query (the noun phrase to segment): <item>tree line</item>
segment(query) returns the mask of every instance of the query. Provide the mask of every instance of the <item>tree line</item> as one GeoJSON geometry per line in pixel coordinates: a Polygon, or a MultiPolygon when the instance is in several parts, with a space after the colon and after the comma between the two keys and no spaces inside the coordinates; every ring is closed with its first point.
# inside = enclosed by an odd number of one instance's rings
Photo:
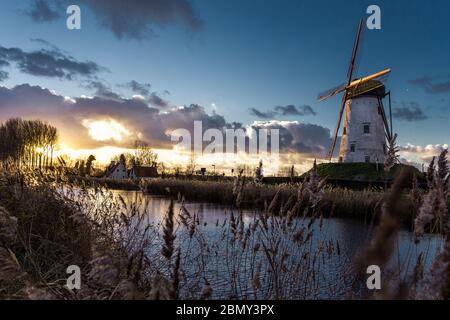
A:
{"type": "Polygon", "coordinates": [[[138,140],[134,141],[134,153],[129,153],[119,154],[110,159],[115,162],[124,162],[127,168],[131,168],[135,165],[142,166],[150,166],[158,168],[161,164],[158,160],[158,154],[154,152],[147,142],[138,140]]]}
{"type": "Polygon", "coordinates": [[[4,166],[8,163],[12,163],[18,167],[43,168],[48,168],[53,166],[53,155],[58,139],[58,133],[56,128],[40,120],[24,120],[19,118],[10,119],[4,123],[0,123],[0,161],[4,166]]]}

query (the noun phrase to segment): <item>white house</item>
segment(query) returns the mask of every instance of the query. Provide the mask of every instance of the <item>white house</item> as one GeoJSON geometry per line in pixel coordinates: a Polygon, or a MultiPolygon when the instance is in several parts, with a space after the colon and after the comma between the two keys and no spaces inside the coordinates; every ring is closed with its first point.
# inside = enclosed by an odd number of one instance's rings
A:
{"type": "Polygon", "coordinates": [[[106,171],[106,178],[115,179],[127,179],[128,175],[125,162],[121,161],[118,162],[112,161],[106,171]]]}

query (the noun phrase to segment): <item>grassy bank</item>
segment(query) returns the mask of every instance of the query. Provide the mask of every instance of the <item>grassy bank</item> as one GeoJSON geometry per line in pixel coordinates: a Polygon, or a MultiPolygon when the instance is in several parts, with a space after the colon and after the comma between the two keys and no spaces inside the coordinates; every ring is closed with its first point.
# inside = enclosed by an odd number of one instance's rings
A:
{"type": "MultiPolygon", "coordinates": [[[[378,191],[356,191],[340,188],[324,188],[321,203],[321,213],[326,217],[347,217],[365,220],[377,219],[381,211],[381,204],[386,194],[378,191]]],[[[233,204],[234,200],[233,190],[234,186],[234,182],[211,181],[192,181],[172,179],[153,179],[146,182],[145,189],[149,194],[176,197],[181,194],[188,201],[219,203],[220,204],[229,205],[233,204]]],[[[241,207],[245,208],[262,210],[274,197],[278,193],[280,207],[282,203],[287,203],[291,197],[297,196],[302,184],[294,184],[270,185],[251,183],[244,186],[242,194],[241,207]]],[[[412,222],[414,210],[413,211],[410,196],[406,193],[402,196],[399,214],[403,223],[408,224],[412,222]]]]}
{"type": "MultiPolygon", "coordinates": [[[[409,199],[407,187],[412,175],[402,172],[387,193],[369,191],[359,192],[340,189],[328,189],[317,174],[312,174],[304,184],[273,187],[247,182],[241,176],[232,183],[194,182],[167,179],[151,180],[146,187],[149,192],[175,196],[182,192],[187,199],[234,204],[225,221],[206,227],[195,212],[189,212],[181,201],[176,212],[172,201],[163,221],[153,224],[147,219],[151,212],[139,210],[141,203],[128,203],[107,189],[99,187],[87,188],[85,183],[71,185],[66,177],[45,176],[39,173],[0,172],[0,299],[281,299],[356,298],[409,299],[449,298],[450,276],[448,264],[450,237],[445,224],[448,220],[448,171],[440,170],[429,174],[430,191],[414,190],[415,197],[409,199]],[[417,241],[421,241],[425,229],[444,234],[445,243],[441,251],[431,257],[434,261],[428,272],[416,273],[424,268],[422,259],[412,260],[409,255],[392,268],[389,262],[394,254],[403,215],[417,212],[414,234],[417,241]],[[342,244],[322,227],[322,216],[341,214],[371,220],[375,212],[380,212],[378,224],[368,242],[362,241],[357,252],[341,254],[342,244]],[[366,290],[366,270],[368,265],[379,265],[385,273],[383,287],[390,289],[375,292],[366,290]],[[81,269],[82,283],[80,289],[67,289],[67,267],[74,265],[81,269]],[[264,210],[249,221],[240,208],[248,206],[262,206],[264,210]],[[405,278],[405,272],[414,268],[414,277],[405,278]],[[336,275],[325,270],[340,270],[336,275]],[[413,206],[409,212],[404,205],[413,206]],[[301,219],[307,215],[313,219],[301,219]]],[[[428,255],[427,243],[418,253],[420,257],[428,255]]]]}
{"type": "MultiPolygon", "coordinates": [[[[143,215],[137,209],[124,206],[106,188],[87,188],[84,183],[68,182],[69,178],[42,174],[37,172],[0,172],[0,299],[103,299],[133,299],[139,297],[147,297],[151,289],[148,279],[141,279],[144,273],[150,276],[156,271],[143,262],[143,252],[148,250],[150,244],[148,232],[154,235],[158,232],[142,225],[143,215]],[[66,284],[68,266],[76,266],[80,268],[82,285],[80,289],[69,289],[66,284]]],[[[149,260],[154,258],[148,255],[149,260]]]]}
{"type": "Polygon", "coordinates": [[[83,219],[72,219],[80,211],[68,201],[64,201],[56,192],[54,188],[49,188],[47,184],[30,176],[18,174],[12,175],[0,175],[0,283],[0,298],[24,299],[33,297],[42,298],[52,297],[57,289],[62,295],[70,292],[61,292],[58,284],[53,282],[65,278],[67,265],[73,264],[86,267],[91,258],[91,247],[92,231],[83,219]]]}
{"type": "Polygon", "coordinates": [[[105,178],[87,177],[83,177],[76,175],[68,175],[67,178],[68,182],[76,184],[83,184],[90,187],[105,187],[109,189],[116,190],[138,191],[140,188],[138,183],[132,180],[128,179],[113,179],[105,178]]]}

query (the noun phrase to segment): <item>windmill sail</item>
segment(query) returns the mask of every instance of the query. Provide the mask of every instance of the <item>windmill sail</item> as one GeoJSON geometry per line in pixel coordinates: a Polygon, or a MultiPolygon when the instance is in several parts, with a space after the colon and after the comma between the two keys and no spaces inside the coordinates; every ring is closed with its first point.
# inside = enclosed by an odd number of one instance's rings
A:
{"type": "Polygon", "coordinates": [[[319,93],[318,97],[317,98],[318,102],[323,101],[337,94],[342,91],[341,89],[346,87],[346,83],[342,83],[337,86],[323,92],[319,93]]]}
{"type": "MultiPolygon", "coordinates": [[[[363,28],[363,19],[361,19],[359,23],[358,30],[356,35],[349,67],[347,75],[348,76],[347,87],[351,84],[356,63],[356,61],[360,45],[360,41],[363,28]]],[[[347,92],[345,89],[345,93],[343,97],[337,123],[334,134],[333,138],[332,143],[329,150],[328,155],[329,160],[331,161],[335,147],[343,113],[345,107],[345,103],[347,99],[347,92]]]]}

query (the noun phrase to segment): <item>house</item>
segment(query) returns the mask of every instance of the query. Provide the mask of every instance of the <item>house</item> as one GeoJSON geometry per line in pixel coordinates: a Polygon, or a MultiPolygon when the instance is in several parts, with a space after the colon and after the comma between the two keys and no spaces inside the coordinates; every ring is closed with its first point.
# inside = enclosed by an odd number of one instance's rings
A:
{"type": "Polygon", "coordinates": [[[126,165],[124,161],[120,161],[116,163],[115,161],[111,161],[111,163],[108,167],[106,171],[106,178],[115,179],[127,179],[128,177],[127,171],[126,169],[126,165]]]}
{"type": "Polygon", "coordinates": [[[131,179],[151,178],[158,177],[157,167],[155,166],[147,166],[133,165],[132,169],[129,170],[128,177],[131,179]]]}

